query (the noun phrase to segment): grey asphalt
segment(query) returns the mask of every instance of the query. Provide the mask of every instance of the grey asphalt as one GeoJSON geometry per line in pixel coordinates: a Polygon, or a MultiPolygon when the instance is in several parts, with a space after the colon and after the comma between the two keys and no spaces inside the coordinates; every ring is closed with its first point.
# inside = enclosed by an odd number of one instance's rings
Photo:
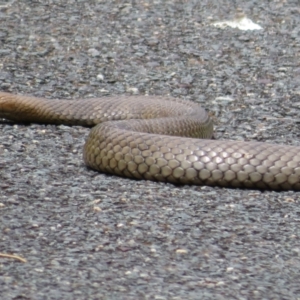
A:
{"type": "MultiPolygon", "coordinates": [[[[86,168],[82,160],[82,148],[89,128],[28,124],[15,124],[1,120],[0,125],[0,253],[15,254],[27,261],[23,262],[15,258],[0,257],[0,299],[233,299],[300,299],[300,220],[299,193],[217,188],[201,186],[182,186],[144,181],[137,181],[101,174],[86,168]]],[[[0,6],[0,90],[51,98],[86,98],[116,94],[169,95],[202,103],[216,121],[216,139],[253,140],[284,144],[299,145],[300,99],[300,1],[233,1],[219,0],[97,1],[53,0],[25,1],[1,1],[0,6]],[[250,31],[228,28],[222,29],[212,26],[213,22],[234,18],[238,8],[263,29],[250,31]]]]}

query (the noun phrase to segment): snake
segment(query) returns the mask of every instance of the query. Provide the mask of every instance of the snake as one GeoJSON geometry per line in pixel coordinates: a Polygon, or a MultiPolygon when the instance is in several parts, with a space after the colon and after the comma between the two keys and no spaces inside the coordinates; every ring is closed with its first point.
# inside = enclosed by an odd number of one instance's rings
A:
{"type": "Polygon", "coordinates": [[[63,99],[51,99],[0,92],[0,118],[15,122],[30,123],[77,125],[92,127],[84,146],[83,153],[83,159],[87,167],[105,173],[135,179],[140,179],[172,183],[177,184],[270,190],[300,190],[300,147],[252,141],[248,142],[229,140],[219,140],[213,139],[213,121],[207,112],[197,102],[168,97],[140,95],[134,96],[110,96],[98,98],[77,99],[73,100],[63,99]]]}

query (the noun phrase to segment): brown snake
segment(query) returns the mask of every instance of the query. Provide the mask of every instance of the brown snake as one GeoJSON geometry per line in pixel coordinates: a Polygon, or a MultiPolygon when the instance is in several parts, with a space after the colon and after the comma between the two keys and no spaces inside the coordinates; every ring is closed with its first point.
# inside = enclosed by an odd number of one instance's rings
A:
{"type": "Polygon", "coordinates": [[[87,166],[102,172],[133,178],[184,184],[209,185],[215,186],[285,190],[291,189],[300,191],[300,147],[254,142],[226,141],[209,140],[213,133],[212,121],[204,110],[197,103],[167,98],[140,96],[132,96],[126,97],[118,96],[102,98],[77,100],[50,100],[28,96],[21,96],[0,92],[0,118],[21,122],[27,122],[93,126],[85,145],[83,157],[87,166]]]}

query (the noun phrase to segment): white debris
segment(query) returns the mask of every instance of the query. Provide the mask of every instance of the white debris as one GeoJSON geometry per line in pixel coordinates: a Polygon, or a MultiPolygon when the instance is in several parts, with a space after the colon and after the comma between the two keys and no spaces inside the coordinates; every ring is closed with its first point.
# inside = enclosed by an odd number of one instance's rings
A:
{"type": "Polygon", "coordinates": [[[213,23],[212,25],[216,27],[223,28],[221,29],[228,27],[226,26],[233,28],[237,28],[241,30],[259,30],[263,29],[261,26],[255,23],[250,19],[243,15],[242,15],[230,21],[230,20],[218,22],[213,23]]]}

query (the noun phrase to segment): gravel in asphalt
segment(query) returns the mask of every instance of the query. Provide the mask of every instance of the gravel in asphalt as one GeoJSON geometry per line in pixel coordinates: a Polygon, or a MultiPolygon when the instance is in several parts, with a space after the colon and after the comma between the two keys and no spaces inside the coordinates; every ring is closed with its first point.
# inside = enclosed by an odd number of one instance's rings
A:
{"type": "MultiPolygon", "coordinates": [[[[0,253],[19,255],[26,263],[17,258],[0,257],[0,299],[7,299],[209,299],[300,299],[300,218],[299,193],[184,186],[126,179],[97,173],[85,167],[82,160],[82,149],[89,128],[30,124],[15,124],[2,120],[0,126],[0,253]]],[[[0,8],[0,90],[51,98],[87,98],[116,94],[169,95],[201,103],[211,114],[216,122],[216,139],[250,140],[299,145],[300,101],[300,10],[298,0],[276,1],[181,0],[127,1],[24,0],[20,1],[2,1],[0,8]],[[238,8],[263,29],[247,31],[230,28],[215,28],[212,23],[234,18],[238,8]]]]}

